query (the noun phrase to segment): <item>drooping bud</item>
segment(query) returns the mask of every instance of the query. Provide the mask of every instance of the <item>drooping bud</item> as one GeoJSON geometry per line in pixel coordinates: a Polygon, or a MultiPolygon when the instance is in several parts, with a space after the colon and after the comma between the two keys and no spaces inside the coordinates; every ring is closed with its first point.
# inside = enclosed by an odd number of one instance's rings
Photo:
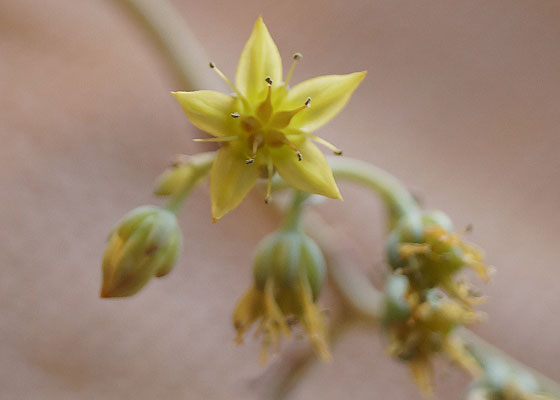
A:
{"type": "Polygon", "coordinates": [[[103,279],[100,297],[125,297],[134,295],[144,287],[153,276],[160,277],[169,273],[173,267],[180,253],[182,238],[175,215],[169,211],[155,206],[141,206],[128,213],[117,225],[110,236],[103,260],[102,267],[103,279]]]}
{"type": "Polygon", "coordinates": [[[263,290],[268,279],[272,279],[281,287],[288,289],[295,285],[298,279],[302,276],[307,279],[311,288],[314,300],[318,297],[324,282],[326,273],[324,256],[316,243],[302,232],[298,230],[294,231],[287,231],[281,230],[265,238],[259,245],[254,264],[254,274],[255,284],[258,289],[263,290]]]}
{"type": "Polygon", "coordinates": [[[290,320],[301,323],[316,351],[325,361],[330,359],[327,337],[326,320],[316,301],[326,278],[325,261],[319,247],[299,229],[291,230],[283,229],[263,239],[259,245],[254,264],[254,284],[238,303],[234,312],[233,320],[238,342],[242,342],[244,333],[258,320],[260,320],[258,334],[262,335],[261,362],[265,362],[269,349],[278,349],[282,336],[289,337],[291,325],[290,320]]]}

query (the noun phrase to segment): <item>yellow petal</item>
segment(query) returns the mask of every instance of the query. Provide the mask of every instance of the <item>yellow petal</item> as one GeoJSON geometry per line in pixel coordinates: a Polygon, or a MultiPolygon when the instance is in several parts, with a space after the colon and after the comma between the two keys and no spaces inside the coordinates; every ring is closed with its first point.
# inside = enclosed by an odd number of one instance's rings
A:
{"type": "Polygon", "coordinates": [[[264,78],[271,77],[274,86],[281,84],[282,78],[282,61],[277,47],[269,33],[261,17],[259,17],[254,26],[252,33],[245,46],[240,57],[236,74],[236,85],[239,91],[246,96],[250,103],[263,100],[267,85],[264,78]]]}
{"type": "Polygon", "coordinates": [[[311,132],[319,128],[328,122],[343,109],[354,91],[367,73],[364,71],[345,75],[330,75],[317,77],[303,82],[290,89],[282,105],[282,109],[291,110],[303,105],[308,97],[312,99],[310,108],[298,113],[292,120],[290,126],[311,132]]]}
{"type": "Polygon", "coordinates": [[[234,121],[231,115],[235,99],[228,95],[208,90],[201,90],[190,92],[172,92],[172,94],[178,101],[186,115],[193,124],[200,129],[214,136],[218,137],[231,135],[234,121]]]}
{"type": "Polygon", "coordinates": [[[298,144],[298,148],[303,158],[299,162],[296,154],[288,145],[270,149],[274,165],[282,178],[289,184],[299,190],[311,193],[323,195],[328,197],[342,199],[335,181],[333,177],[331,169],[324,156],[316,146],[307,139],[298,144]]]}
{"type": "Polygon", "coordinates": [[[212,166],[210,177],[210,188],[213,220],[217,220],[236,207],[243,199],[251,188],[254,186],[260,171],[256,165],[247,165],[245,162],[246,157],[242,154],[234,150],[231,145],[226,145],[219,150],[217,157],[212,166]]]}

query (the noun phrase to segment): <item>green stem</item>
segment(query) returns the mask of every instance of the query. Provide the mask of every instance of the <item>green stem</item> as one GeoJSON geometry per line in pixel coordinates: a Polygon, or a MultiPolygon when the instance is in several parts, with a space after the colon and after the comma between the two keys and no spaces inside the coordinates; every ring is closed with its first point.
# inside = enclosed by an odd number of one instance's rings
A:
{"type": "MultiPolygon", "coordinates": [[[[311,348],[307,348],[304,352],[282,362],[276,369],[273,381],[262,397],[263,399],[282,400],[289,398],[300,382],[305,378],[312,368],[317,362],[317,355],[311,348]]],[[[335,346],[355,321],[342,315],[332,320],[329,334],[331,345],[334,349],[335,346]]]]}
{"type": "Polygon", "coordinates": [[[301,217],[302,213],[303,205],[305,201],[309,196],[309,194],[299,191],[294,191],[294,193],[291,205],[288,208],[285,214],[283,226],[283,229],[289,231],[298,230],[301,226],[301,217]]]}
{"type": "Polygon", "coordinates": [[[381,196],[385,203],[388,207],[393,218],[397,219],[402,216],[408,214],[418,212],[419,208],[414,198],[400,181],[384,170],[360,160],[344,157],[336,157],[330,156],[328,160],[333,172],[335,179],[347,180],[366,187],[374,191],[381,196]]]}
{"type": "Polygon", "coordinates": [[[318,243],[323,250],[327,259],[327,267],[330,281],[334,284],[346,304],[354,311],[368,319],[377,320],[381,314],[383,305],[383,294],[374,287],[356,264],[354,260],[358,251],[353,241],[342,235],[338,235],[335,229],[330,226],[318,213],[311,210],[307,212],[306,230],[318,243]]]}
{"type": "Polygon", "coordinates": [[[183,90],[209,89],[217,88],[217,81],[208,67],[208,58],[200,44],[171,4],[165,0],[116,0],[116,2],[125,8],[139,25],[150,33],[151,38],[170,65],[174,74],[180,81],[183,86],[183,90]]]}
{"type": "Polygon", "coordinates": [[[189,158],[187,168],[191,168],[191,173],[190,173],[180,189],[176,192],[173,195],[166,205],[165,208],[175,214],[177,214],[186,199],[195,187],[208,173],[217,154],[216,152],[207,152],[205,153],[199,153],[189,158]]]}
{"type": "Polygon", "coordinates": [[[560,398],[560,384],[551,379],[534,369],[515,359],[469,330],[464,328],[459,328],[458,333],[465,343],[467,348],[482,366],[488,358],[499,358],[515,370],[528,372],[536,380],[539,386],[539,390],[549,394],[551,394],[560,398]]]}

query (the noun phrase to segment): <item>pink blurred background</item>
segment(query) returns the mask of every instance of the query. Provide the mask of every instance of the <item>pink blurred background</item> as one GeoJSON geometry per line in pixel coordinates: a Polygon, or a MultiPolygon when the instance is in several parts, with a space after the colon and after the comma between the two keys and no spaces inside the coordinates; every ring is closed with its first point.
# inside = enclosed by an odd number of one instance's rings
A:
{"type": "MultiPolygon", "coordinates": [[[[230,317],[235,300],[249,285],[253,246],[279,222],[255,192],[234,212],[212,226],[207,187],[197,189],[179,221],[185,233],[184,254],[171,276],[151,283],[135,298],[113,301],[99,300],[100,264],[105,238],[114,222],[134,206],[157,201],[150,196],[153,180],[179,152],[189,154],[210,148],[190,141],[201,135],[188,122],[169,92],[181,89],[148,36],[115,1],[0,0],[0,156],[5,164],[0,171],[0,244],[0,399],[257,399],[264,391],[261,376],[267,372],[257,364],[258,344],[251,341],[241,347],[234,346],[230,317]]],[[[272,1],[202,2],[174,0],[174,4],[213,59],[230,76],[234,75],[238,56],[257,16],[262,14],[286,61],[297,50],[305,55],[294,76],[294,82],[317,75],[368,70],[369,74],[343,113],[318,133],[344,149],[346,155],[364,159],[395,173],[419,195],[426,207],[444,209],[460,227],[473,223],[471,240],[481,245],[498,272],[489,286],[480,287],[490,298],[482,308],[491,317],[474,330],[515,357],[560,381],[558,240],[560,221],[560,2],[555,0],[465,1],[272,1]]],[[[346,335],[334,350],[335,363],[317,365],[290,398],[421,399],[404,366],[387,358],[377,331],[359,327],[346,335]]],[[[342,183],[344,203],[330,201],[319,207],[325,217],[361,246],[376,282],[383,276],[379,203],[362,190],[342,183]]],[[[469,381],[465,375],[441,362],[437,369],[437,397],[458,400],[469,381]]]]}

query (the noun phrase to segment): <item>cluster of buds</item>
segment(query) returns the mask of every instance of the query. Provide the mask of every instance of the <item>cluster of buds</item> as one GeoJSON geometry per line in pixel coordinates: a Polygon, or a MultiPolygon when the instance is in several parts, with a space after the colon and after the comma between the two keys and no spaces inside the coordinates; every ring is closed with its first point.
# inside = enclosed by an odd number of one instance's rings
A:
{"type": "Polygon", "coordinates": [[[459,234],[454,233],[451,221],[445,214],[438,211],[416,213],[403,217],[389,236],[387,245],[389,265],[397,273],[407,276],[411,286],[418,291],[439,288],[445,291],[449,295],[469,307],[478,304],[483,300],[467,282],[456,279],[456,275],[466,267],[472,269],[483,281],[488,281],[491,269],[484,264],[482,251],[472,244],[465,242],[459,234]]]}
{"type": "Polygon", "coordinates": [[[553,398],[548,395],[541,392],[536,381],[532,375],[525,371],[514,368],[503,360],[498,358],[488,357],[483,360],[484,373],[483,377],[474,382],[468,390],[465,400],[552,400],[553,398]]]}
{"type": "Polygon", "coordinates": [[[129,212],[117,225],[110,235],[102,266],[103,279],[101,291],[101,297],[125,297],[134,295],[146,285],[152,277],[161,277],[167,275],[175,264],[180,252],[182,241],[181,231],[178,226],[176,216],[168,210],[154,206],[141,206],[129,212]]]}
{"type": "Polygon", "coordinates": [[[254,263],[254,281],[252,287],[245,293],[236,306],[233,317],[234,328],[237,332],[237,342],[242,343],[244,334],[255,322],[259,321],[255,335],[262,337],[261,363],[265,363],[269,350],[278,351],[282,336],[289,337],[295,324],[301,323],[316,351],[324,359],[329,361],[330,357],[327,340],[326,322],[322,310],[315,304],[325,280],[326,271],[324,258],[318,245],[299,229],[292,230],[282,229],[265,238],[259,245],[254,263]]]}
{"type": "Polygon", "coordinates": [[[436,354],[443,352],[453,361],[477,376],[480,372],[477,362],[466,349],[462,341],[455,331],[456,327],[473,324],[481,320],[482,316],[471,308],[483,300],[467,283],[456,279],[456,275],[465,267],[473,269],[482,279],[487,280],[489,275],[489,269],[483,262],[482,252],[473,245],[465,242],[460,235],[453,233],[451,221],[445,214],[436,211],[406,215],[398,222],[388,238],[388,260],[394,274],[389,277],[385,290],[384,324],[390,340],[389,352],[398,359],[408,362],[414,378],[425,394],[430,395],[432,378],[431,361],[436,354]]]}
{"type": "Polygon", "coordinates": [[[431,360],[437,353],[444,352],[453,361],[474,374],[479,374],[479,369],[475,359],[465,348],[462,341],[455,331],[458,326],[467,325],[480,321],[481,316],[462,304],[448,297],[442,296],[434,289],[419,292],[409,285],[408,277],[401,275],[393,275],[388,278],[384,293],[384,311],[382,321],[389,338],[389,353],[396,358],[409,364],[414,379],[424,393],[430,397],[432,390],[432,375],[431,360]]]}

